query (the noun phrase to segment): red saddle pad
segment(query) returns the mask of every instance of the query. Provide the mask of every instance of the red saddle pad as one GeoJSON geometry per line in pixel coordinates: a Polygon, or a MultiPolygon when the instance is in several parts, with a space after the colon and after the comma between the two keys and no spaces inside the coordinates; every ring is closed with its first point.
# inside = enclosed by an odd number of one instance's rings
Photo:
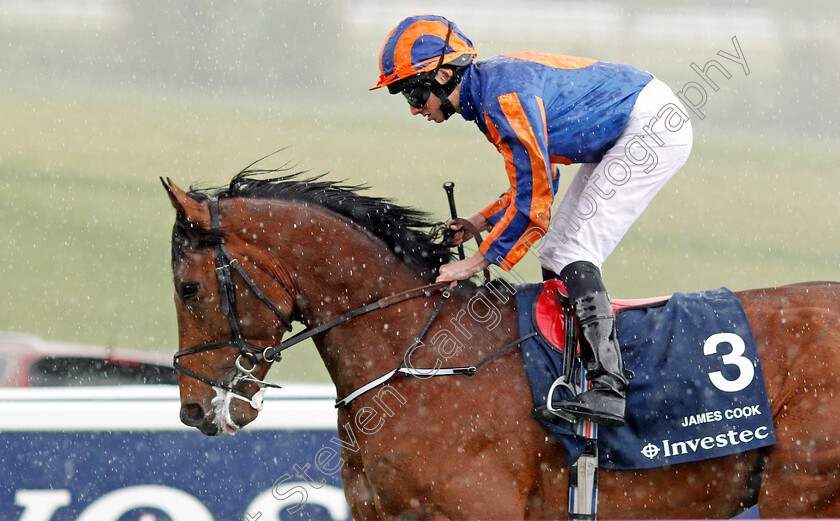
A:
{"type": "MultiPolygon", "coordinates": [[[[565,338],[565,312],[558,297],[558,293],[567,296],[566,290],[561,280],[552,279],[544,282],[540,296],[536,304],[534,316],[536,321],[536,326],[542,337],[556,350],[562,352],[565,338]]],[[[666,300],[670,297],[654,297],[642,299],[618,299],[612,300],[613,313],[622,308],[648,305],[666,300]]]]}

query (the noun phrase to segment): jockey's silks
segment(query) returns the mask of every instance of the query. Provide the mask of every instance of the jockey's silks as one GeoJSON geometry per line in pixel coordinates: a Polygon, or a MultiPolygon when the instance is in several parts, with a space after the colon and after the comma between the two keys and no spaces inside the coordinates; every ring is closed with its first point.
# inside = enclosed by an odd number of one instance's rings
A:
{"type": "Polygon", "coordinates": [[[654,77],[631,66],[582,58],[534,52],[525,52],[496,56],[470,65],[463,78],[460,93],[461,117],[474,122],[504,157],[511,188],[481,212],[495,227],[481,246],[481,253],[493,263],[508,269],[524,256],[530,246],[545,234],[549,225],[550,208],[558,188],[557,172],[551,172],[551,163],[596,163],[618,139],[625,127],[639,93],[654,77]]]}

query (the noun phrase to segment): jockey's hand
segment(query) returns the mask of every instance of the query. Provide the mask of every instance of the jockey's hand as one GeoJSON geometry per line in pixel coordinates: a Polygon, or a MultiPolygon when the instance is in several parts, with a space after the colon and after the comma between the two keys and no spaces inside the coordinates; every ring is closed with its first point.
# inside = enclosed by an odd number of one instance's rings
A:
{"type": "MultiPolygon", "coordinates": [[[[444,227],[456,232],[451,239],[450,246],[456,246],[468,241],[473,238],[473,235],[468,231],[463,228],[461,224],[455,223],[451,219],[444,222],[444,227]]],[[[477,213],[465,218],[470,222],[480,231],[484,231],[489,229],[492,227],[490,222],[482,215],[477,213]]]]}
{"type": "Polygon", "coordinates": [[[453,262],[441,266],[436,282],[452,281],[450,289],[454,288],[457,284],[457,281],[469,279],[471,276],[489,266],[490,262],[480,253],[476,254],[466,259],[453,262]]]}

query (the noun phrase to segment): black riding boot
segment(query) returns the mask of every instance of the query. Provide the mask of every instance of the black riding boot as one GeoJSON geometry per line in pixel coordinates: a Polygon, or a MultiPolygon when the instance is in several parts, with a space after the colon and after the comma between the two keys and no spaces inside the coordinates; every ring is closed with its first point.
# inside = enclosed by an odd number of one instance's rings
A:
{"type": "Polygon", "coordinates": [[[553,403],[554,407],[562,409],[582,418],[610,427],[618,427],[624,424],[626,390],[628,384],[618,342],[614,316],[608,294],[605,289],[598,268],[589,262],[579,261],[566,266],[561,272],[559,277],[564,283],[573,309],[577,317],[582,337],[580,343],[581,355],[590,389],[571,399],[553,403]]]}

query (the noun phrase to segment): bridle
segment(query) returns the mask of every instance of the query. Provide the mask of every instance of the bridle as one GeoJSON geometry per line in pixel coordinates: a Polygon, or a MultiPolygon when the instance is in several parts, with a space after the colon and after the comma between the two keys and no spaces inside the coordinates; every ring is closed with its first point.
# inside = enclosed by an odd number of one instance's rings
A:
{"type": "MultiPolygon", "coordinates": [[[[232,268],[240,275],[257,298],[276,314],[285,327],[285,331],[290,331],[292,327],[290,318],[267,298],[234,257],[228,252],[221,231],[219,212],[219,203],[217,198],[210,198],[208,202],[211,226],[211,235],[217,238],[212,241],[214,251],[215,271],[218,284],[222,313],[227,316],[231,332],[231,340],[201,345],[178,351],[174,356],[173,364],[176,370],[199,381],[232,393],[235,397],[250,403],[258,409],[261,404],[262,393],[265,387],[280,387],[258,379],[252,375],[260,360],[264,348],[247,342],[242,336],[237,315],[235,287],[232,280],[232,268]],[[211,379],[187,368],[178,362],[181,357],[225,347],[234,347],[240,350],[235,362],[237,373],[230,384],[211,379]],[[241,381],[250,381],[256,383],[261,389],[252,396],[233,387],[241,381]],[[249,368],[244,365],[243,358],[249,362],[249,368]]],[[[290,291],[284,285],[284,290],[291,295],[290,291]]]]}
{"type": "MultiPolygon", "coordinates": [[[[218,199],[214,197],[208,200],[216,276],[218,284],[222,311],[228,319],[231,332],[231,340],[200,345],[178,351],[174,356],[173,365],[177,371],[211,386],[232,393],[232,397],[245,401],[257,410],[261,409],[265,387],[281,387],[257,378],[252,375],[259,363],[279,361],[281,351],[361,315],[421,296],[429,296],[447,287],[449,282],[434,283],[383,298],[339,316],[318,326],[304,330],[276,346],[264,348],[247,342],[242,336],[237,313],[235,287],[232,280],[232,269],[237,272],[257,298],[262,302],[277,316],[287,332],[292,329],[290,317],[283,313],[274,303],[269,300],[244,270],[240,264],[227,250],[221,230],[218,199]],[[233,346],[240,351],[234,363],[237,374],[227,383],[212,379],[185,367],[178,362],[181,357],[217,349],[233,346]],[[234,387],[244,381],[256,383],[259,388],[252,396],[234,387]],[[247,368],[243,360],[247,360],[247,368]]],[[[434,321],[449,293],[445,291],[441,300],[415,344],[414,348],[434,321]]],[[[294,302],[294,293],[283,285],[284,290],[294,302]]]]}

